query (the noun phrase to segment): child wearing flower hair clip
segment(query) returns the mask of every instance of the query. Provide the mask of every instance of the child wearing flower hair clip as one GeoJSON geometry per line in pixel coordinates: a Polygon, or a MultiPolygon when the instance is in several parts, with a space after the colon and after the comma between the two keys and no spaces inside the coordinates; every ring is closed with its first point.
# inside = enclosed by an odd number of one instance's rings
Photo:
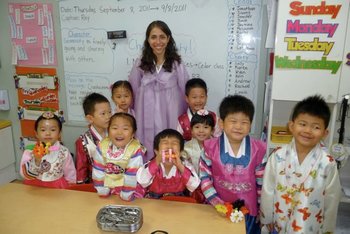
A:
{"type": "Polygon", "coordinates": [[[46,187],[57,188],[67,188],[70,183],[76,183],[76,172],[71,154],[67,148],[60,143],[59,139],[61,134],[62,126],[59,117],[51,112],[45,112],[35,121],[35,132],[38,142],[24,151],[20,165],[20,173],[24,180],[24,184],[46,187]]]}
{"type": "Polygon", "coordinates": [[[193,116],[191,120],[191,125],[190,123],[191,129],[192,139],[185,143],[184,150],[188,160],[192,163],[198,175],[199,173],[199,164],[200,156],[203,151],[203,142],[208,139],[210,139],[214,130],[215,125],[215,121],[209,111],[204,109],[196,112],[193,116]]]}

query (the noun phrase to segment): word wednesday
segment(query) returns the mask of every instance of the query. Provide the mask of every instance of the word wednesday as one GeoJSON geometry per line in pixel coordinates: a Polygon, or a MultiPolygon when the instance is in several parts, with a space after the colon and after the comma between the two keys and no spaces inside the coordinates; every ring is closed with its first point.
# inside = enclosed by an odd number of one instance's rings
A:
{"type": "Polygon", "coordinates": [[[298,1],[294,1],[290,3],[290,14],[294,16],[303,15],[329,15],[333,16],[331,18],[335,19],[337,16],[342,5],[326,5],[326,1],[321,1],[321,4],[317,6],[311,5],[309,5],[303,6],[303,2],[298,1]]]}
{"type": "Polygon", "coordinates": [[[328,55],[332,48],[334,44],[334,42],[325,42],[319,41],[319,38],[314,38],[313,41],[297,41],[297,38],[295,37],[286,37],[285,39],[284,37],[284,42],[287,42],[287,50],[290,51],[323,51],[324,53],[324,55],[328,55]]]}
{"type": "Polygon", "coordinates": [[[323,33],[328,34],[328,37],[333,37],[334,34],[338,26],[337,22],[333,24],[329,23],[324,24],[322,19],[317,21],[318,22],[314,24],[308,23],[302,24],[301,25],[300,20],[295,20],[293,23],[293,20],[287,20],[287,33],[323,33]]]}
{"type": "Polygon", "coordinates": [[[332,74],[336,74],[342,62],[343,61],[339,61],[327,60],[327,56],[323,56],[321,60],[311,60],[301,59],[301,57],[296,55],[296,59],[291,59],[290,60],[288,56],[275,56],[275,62],[276,68],[286,68],[305,69],[309,69],[326,70],[330,70],[332,74]]]}

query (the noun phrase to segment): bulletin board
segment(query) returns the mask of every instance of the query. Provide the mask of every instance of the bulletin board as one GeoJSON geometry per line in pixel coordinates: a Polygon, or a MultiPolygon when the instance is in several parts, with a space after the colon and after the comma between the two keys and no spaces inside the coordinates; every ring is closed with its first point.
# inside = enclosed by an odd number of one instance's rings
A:
{"type": "Polygon", "coordinates": [[[60,115],[59,106],[58,90],[59,88],[58,79],[56,75],[56,68],[22,67],[17,66],[16,69],[16,74],[14,77],[15,85],[17,89],[18,97],[18,117],[20,121],[21,129],[21,136],[25,138],[35,138],[34,126],[35,120],[45,111],[50,111],[59,116],[62,122],[64,122],[63,113],[60,115]]]}
{"type": "Polygon", "coordinates": [[[34,3],[9,3],[8,8],[9,14],[10,32],[12,44],[12,65],[51,66],[57,65],[56,47],[52,11],[52,4],[34,3]]]}
{"type": "Polygon", "coordinates": [[[207,108],[217,112],[222,98],[229,94],[240,94],[248,97],[257,105],[262,106],[263,98],[258,98],[264,91],[259,88],[260,81],[263,87],[265,74],[261,71],[261,67],[265,68],[266,56],[261,56],[262,42],[263,13],[264,7],[261,0],[157,0],[153,1],[139,0],[128,1],[110,0],[72,0],[59,2],[59,8],[63,55],[68,121],[84,121],[82,106],[82,99],[90,92],[100,92],[109,98],[111,96],[109,88],[111,84],[118,80],[126,80],[136,58],[140,56],[148,24],[155,20],[161,20],[167,23],[172,31],[178,50],[189,73],[192,78],[199,77],[205,80],[209,88],[207,108]],[[107,39],[107,31],[126,30],[127,38],[114,41],[107,39]]]}

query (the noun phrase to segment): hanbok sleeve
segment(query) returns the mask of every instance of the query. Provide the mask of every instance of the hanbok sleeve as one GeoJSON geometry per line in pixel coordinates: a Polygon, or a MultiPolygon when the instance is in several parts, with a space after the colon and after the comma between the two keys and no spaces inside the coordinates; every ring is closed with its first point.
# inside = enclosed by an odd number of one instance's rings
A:
{"type": "Polygon", "coordinates": [[[154,177],[158,169],[158,167],[155,159],[154,159],[145,164],[138,169],[136,177],[137,178],[137,182],[144,188],[146,188],[150,185],[152,184],[154,177]]]}
{"type": "Polygon", "coordinates": [[[275,166],[276,162],[275,155],[276,152],[273,152],[268,159],[265,169],[263,178],[263,182],[261,194],[260,216],[260,219],[262,224],[269,224],[273,223],[274,209],[274,191],[275,193],[276,182],[275,177],[277,176],[275,170],[275,166]]]}
{"type": "Polygon", "coordinates": [[[65,180],[69,182],[70,183],[76,183],[76,171],[74,163],[72,156],[69,151],[68,148],[65,153],[66,155],[66,160],[64,161],[63,168],[63,172],[65,180]]]}
{"type": "Polygon", "coordinates": [[[81,136],[76,140],[75,144],[76,148],[76,170],[77,178],[76,178],[78,185],[79,183],[83,183],[89,178],[88,171],[89,171],[88,167],[89,165],[88,158],[85,151],[83,147],[82,139],[81,137],[83,136],[81,136]]]}
{"type": "Polygon", "coordinates": [[[136,191],[137,185],[137,179],[136,175],[139,168],[142,167],[143,163],[143,159],[145,154],[145,151],[141,146],[130,159],[127,166],[124,176],[124,184],[120,194],[121,199],[128,201],[135,200],[133,199],[143,197],[143,194],[139,194],[140,191],[136,191]]]}
{"type": "Polygon", "coordinates": [[[199,186],[201,181],[194,168],[193,165],[186,160],[183,163],[185,167],[185,169],[183,173],[182,172],[182,177],[184,181],[186,184],[186,188],[191,192],[193,192],[199,186]]]}
{"type": "Polygon", "coordinates": [[[178,85],[180,89],[183,94],[184,96],[185,94],[185,89],[186,83],[189,79],[189,75],[186,69],[186,68],[183,63],[181,63],[177,65],[178,84],[178,85]]]}
{"type": "Polygon", "coordinates": [[[177,130],[182,136],[184,132],[181,125],[179,121],[178,120],[177,126],[177,130]]]}
{"type": "Polygon", "coordinates": [[[211,159],[205,151],[202,151],[199,166],[200,177],[201,183],[201,188],[204,195],[209,202],[211,204],[214,206],[220,204],[224,204],[224,201],[219,197],[215,188],[213,185],[212,168],[212,163],[211,159]]]}
{"type": "Polygon", "coordinates": [[[341,186],[337,167],[335,162],[333,161],[330,166],[330,170],[327,174],[326,184],[325,189],[324,214],[323,233],[329,232],[333,233],[335,232],[337,213],[339,203],[341,196],[341,186]]]}
{"type": "Polygon", "coordinates": [[[30,180],[33,179],[37,178],[40,167],[35,164],[35,160],[32,155],[32,151],[30,150],[25,150],[22,156],[20,164],[20,174],[22,177],[22,178],[30,180]]]}
{"type": "Polygon", "coordinates": [[[264,172],[268,157],[266,153],[266,147],[267,147],[266,143],[259,140],[255,143],[257,143],[256,147],[258,148],[257,153],[257,163],[255,169],[256,186],[258,202],[258,205],[260,205],[261,201],[261,191],[263,183],[263,178],[264,172]]]}
{"type": "Polygon", "coordinates": [[[99,196],[105,197],[110,195],[110,188],[104,186],[105,170],[105,163],[103,159],[102,153],[99,146],[98,147],[93,156],[93,160],[92,177],[94,186],[99,196]]]}
{"type": "Polygon", "coordinates": [[[141,79],[143,75],[143,71],[139,68],[140,63],[140,59],[137,59],[135,63],[130,72],[128,80],[132,86],[133,92],[136,95],[138,92],[138,90],[141,85],[141,79]]]}

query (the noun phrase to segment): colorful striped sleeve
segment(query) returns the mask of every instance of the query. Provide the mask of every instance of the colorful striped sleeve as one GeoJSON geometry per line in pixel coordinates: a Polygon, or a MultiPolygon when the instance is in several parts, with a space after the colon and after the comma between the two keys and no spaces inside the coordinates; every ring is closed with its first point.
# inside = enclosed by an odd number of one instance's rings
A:
{"type": "Polygon", "coordinates": [[[140,147],[129,160],[124,176],[124,184],[120,193],[120,194],[121,199],[128,201],[134,200],[137,197],[141,197],[144,195],[142,194],[135,194],[138,192],[136,191],[137,185],[137,180],[136,175],[139,168],[142,167],[143,163],[143,159],[145,155],[145,153],[142,147],[140,147]]]}
{"type": "Polygon", "coordinates": [[[259,147],[258,153],[259,152],[257,165],[255,168],[256,187],[258,203],[258,205],[260,205],[261,199],[261,193],[263,182],[263,177],[267,161],[268,157],[266,153],[266,144],[264,143],[262,143],[256,147],[259,147]]]}
{"type": "Polygon", "coordinates": [[[200,176],[201,182],[201,187],[202,191],[208,202],[214,206],[218,204],[223,204],[224,202],[222,201],[218,195],[216,190],[213,185],[212,168],[212,162],[210,158],[208,157],[207,153],[202,151],[200,160],[199,169],[200,176]]]}
{"type": "Polygon", "coordinates": [[[20,172],[21,176],[25,179],[30,180],[37,178],[37,177],[39,173],[38,173],[40,166],[37,166],[33,157],[32,158],[31,150],[25,150],[22,157],[20,165],[20,172]]]}
{"type": "Polygon", "coordinates": [[[110,195],[110,188],[104,186],[105,170],[105,165],[100,147],[98,146],[96,149],[95,153],[93,156],[93,160],[92,177],[94,186],[99,196],[106,196],[110,195]]]}

